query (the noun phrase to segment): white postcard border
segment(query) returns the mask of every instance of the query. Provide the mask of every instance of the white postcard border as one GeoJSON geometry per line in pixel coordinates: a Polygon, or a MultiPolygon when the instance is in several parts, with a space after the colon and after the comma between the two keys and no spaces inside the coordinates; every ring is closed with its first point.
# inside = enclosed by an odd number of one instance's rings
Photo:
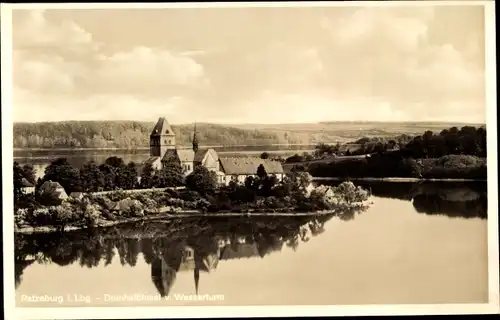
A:
{"type": "Polygon", "coordinates": [[[67,319],[144,318],[155,318],[246,317],[311,316],[408,315],[441,314],[494,314],[500,312],[499,301],[498,199],[497,161],[496,75],[495,16],[494,1],[397,1],[375,2],[321,2],[225,3],[150,3],[146,4],[134,3],[108,4],[104,3],[79,4],[1,4],[1,37],[2,49],[1,53],[2,91],[2,114],[3,202],[4,290],[4,307],[6,319],[67,319]],[[12,95],[12,9],[47,9],[132,8],[175,8],[266,7],[277,7],[386,6],[433,6],[436,5],[481,5],[485,7],[486,101],[486,113],[488,156],[488,216],[489,304],[396,305],[309,306],[294,306],[210,307],[168,307],[168,314],[163,307],[96,308],[15,308],[14,266],[13,223],[12,213],[13,209],[12,173],[13,149],[12,95]]]}

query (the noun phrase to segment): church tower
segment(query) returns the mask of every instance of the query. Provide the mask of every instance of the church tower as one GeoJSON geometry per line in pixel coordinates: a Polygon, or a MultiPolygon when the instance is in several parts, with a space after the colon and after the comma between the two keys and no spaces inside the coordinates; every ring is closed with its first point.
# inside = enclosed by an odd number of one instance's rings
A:
{"type": "Polygon", "coordinates": [[[160,117],[155,126],[150,136],[150,157],[163,157],[167,151],[167,150],[176,149],[175,134],[167,121],[165,117],[160,117]]]}
{"type": "Polygon", "coordinates": [[[194,130],[192,143],[193,151],[196,153],[198,151],[199,147],[197,136],[196,127],[196,121],[194,125],[194,130]]]}

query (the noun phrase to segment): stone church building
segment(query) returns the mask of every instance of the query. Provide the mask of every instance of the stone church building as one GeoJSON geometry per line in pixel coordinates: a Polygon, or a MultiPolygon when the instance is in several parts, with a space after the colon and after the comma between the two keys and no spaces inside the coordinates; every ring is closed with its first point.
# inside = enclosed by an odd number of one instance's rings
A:
{"type": "Polygon", "coordinates": [[[279,181],[283,178],[284,173],[280,162],[267,159],[245,157],[241,158],[220,158],[215,150],[211,148],[199,148],[197,133],[195,124],[191,149],[178,149],[176,143],[176,136],[170,125],[164,117],[160,117],[153,129],[150,138],[150,158],[144,163],[149,163],[156,169],[161,169],[165,163],[169,162],[173,158],[177,158],[180,163],[185,175],[190,174],[196,166],[201,165],[216,173],[219,184],[227,184],[231,181],[237,181],[241,183],[249,176],[256,176],[257,168],[262,164],[265,168],[267,173],[276,175],[279,181]]]}

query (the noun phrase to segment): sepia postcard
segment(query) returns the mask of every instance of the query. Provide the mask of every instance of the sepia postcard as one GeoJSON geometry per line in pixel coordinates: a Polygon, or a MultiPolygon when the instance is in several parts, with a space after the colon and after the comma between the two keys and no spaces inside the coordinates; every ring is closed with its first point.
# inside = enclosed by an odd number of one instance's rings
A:
{"type": "Polygon", "coordinates": [[[499,314],[499,286],[495,12],[493,1],[405,1],[331,2],[56,4],[2,4],[2,180],[5,319],[65,319],[404,315],[499,314]]]}

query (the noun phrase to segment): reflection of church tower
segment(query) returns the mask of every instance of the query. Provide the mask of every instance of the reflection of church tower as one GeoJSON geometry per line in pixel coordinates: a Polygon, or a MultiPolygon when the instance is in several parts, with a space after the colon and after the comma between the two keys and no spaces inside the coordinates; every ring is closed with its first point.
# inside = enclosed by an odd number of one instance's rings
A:
{"type": "Polygon", "coordinates": [[[196,121],[194,125],[194,130],[192,143],[193,151],[196,153],[198,151],[199,147],[197,136],[196,127],[196,121]]]}
{"type": "Polygon", "coordinates": [[[176,270],[172,268],[167,264],[163,258],[155,258],[151,265],[151,277],[154,284],[158,291],[162,297],[168,296],[169,293],[175,281],[176,277],[176,270]]]}
{"type": "Polygon", "coordinates": [[[199,291],[200,270],[201,271],[209,273],[212,270],[217,268],[219,260],[220,251],[218,246],[215,252],[211,252],[207,254],[202,254],[195,251],[194,260],[195,265],[194,267],[194,271],[195,289],[197,295],[199,291]]]}
{"type": "Polygon", "coordinates": [[[175,134],[167,121],[165,117],[160,117],[155,126],[150,136],[150,157],[163,157],[168,149],[176,149],[175,134]]]}

